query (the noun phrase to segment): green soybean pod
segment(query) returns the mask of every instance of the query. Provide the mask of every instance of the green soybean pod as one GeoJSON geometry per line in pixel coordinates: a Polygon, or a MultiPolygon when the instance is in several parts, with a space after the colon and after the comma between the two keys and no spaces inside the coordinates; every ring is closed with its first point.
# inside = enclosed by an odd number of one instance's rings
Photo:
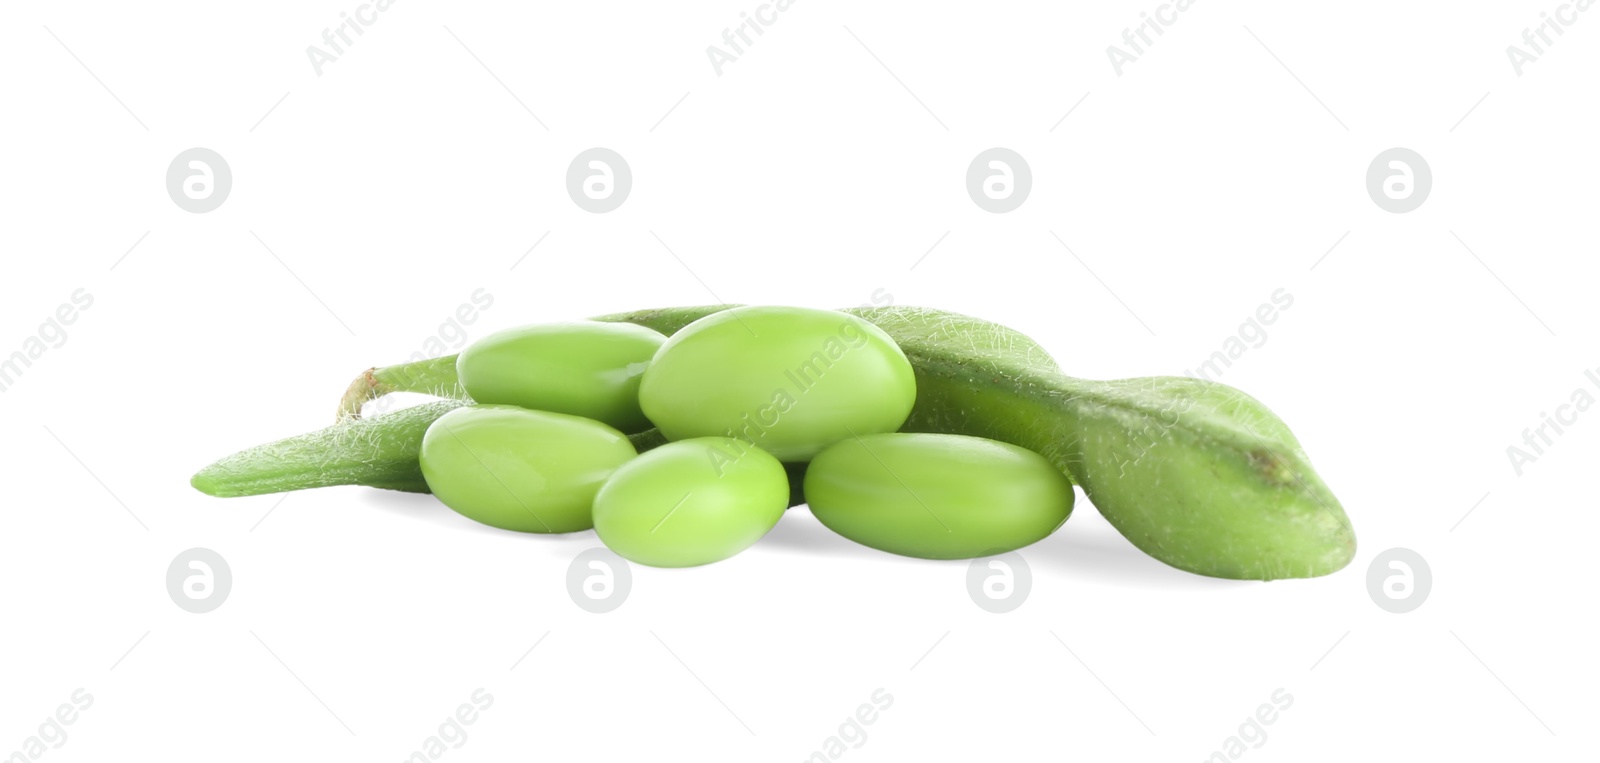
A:
{"type": "Polygon", "coordinates": [[[844,537],[870,547],[907,556],[932,559],[974,558],[1014,550],[1038,541],[1055,531],[1069,516],[1075,499],[1071,482],[1044,457],[1018,446],[971,436],[936,434],[878,434],[844,440],[824,451],[811,462],[804,482],[806,498],[817,520],[844,537]]]}
{"type": "Polygon", "coordinates": [[[670,441],[711,435],[742,439],[787,462],[805,461],[829,445],[854,435],[895,431],[907,420],[916,398],[915,374],[908,360],[888,334],[861,318],[834,311],[787,307],[743,307],[711,314],[679,330],[662,346],[646,370],[639,390],[642,410],[670,441]]]}
{"type": "Polygon", "coordinates": [[[456,364],[460,384],[475,402],[503,404],[592,418],[629,434],[651,428],[638,403],[639,384],[647,365],[667,337],[655,331],[636,325],[593,322],[572,322],[528,326],[501,331],[478,340],[459,355],[456,364]]]}
{"type": "Polygon", "coordinates": [[[673,442],[652,450],[621,466],[600,489],[593,506],[594,527],[602,541],[617,554],[636,563],[659,567],[692,567],[726,559],[755,543],[779,521],[789,505],[790,490],[785,468],[775,457],[732,438],[706,437],[673,442]]]}
{"type": "Polygon", "coordinates": [[[447,507],[475,521],[498,528],[536,533],[567,533],[592,528],[591,506],[596,492],[614,470],[637,455],[626,435],[597,421],[564,414],[529,410],[504,405],[476,405],[450,411],[433,422],[422,438],[419,466],[428,487],[447,507]]]}

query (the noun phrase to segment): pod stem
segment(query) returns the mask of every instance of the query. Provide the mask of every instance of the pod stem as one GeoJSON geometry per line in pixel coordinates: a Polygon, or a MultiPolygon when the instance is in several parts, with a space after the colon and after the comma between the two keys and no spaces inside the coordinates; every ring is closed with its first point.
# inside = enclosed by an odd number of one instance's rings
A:
{"type": "Polygon", "coordinates": [[[336,420],[341,421],[360,418],[363,404],[394,392],[411,392],[464,401],[470,399],[456,376],[456,354],[388,366],[368,368],[350,383],[340,400],[336,420]]]}

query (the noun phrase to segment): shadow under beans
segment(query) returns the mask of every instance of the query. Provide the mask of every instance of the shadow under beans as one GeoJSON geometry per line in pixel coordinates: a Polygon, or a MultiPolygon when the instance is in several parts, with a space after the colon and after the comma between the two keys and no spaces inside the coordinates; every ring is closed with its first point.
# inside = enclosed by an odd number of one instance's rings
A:
{"type": "Polygon", "coordinates": [[[363,489],[363,504],[377,507],[387,514],[434,525],[442,531],[471,533],[507,538],[525,537],[558,548],[574,547],[580,550],[600,544],[593,530],[564,533],[527,533],[493,527],[468,519],[447,507],[431,494],[387,490],[363,489]]]}
{"type": "Polygon", "coordinates": [[[1258,581],[1239,581],[1202,576],[1169,566],[1144,553],[1122,536],[1089,506],[1080,505],[1066,523],[1052,535],[1019,551],[1031,568],[1071,578],[1124,587],[1173,589],[1178,588],[1220,591],[1252,584],[1258,581]]]}
{"type": "Polygon", "coordinates": [[[813,557],[876,559],[897,558],[892,555],[858,544],[835,533],[823,525],[802,505],[789,509],[781,520],[754,546],[753,550],[775,551],[787,554],[800,554],[813,557]]]}
{"type": "MultiPolygon", "coordinates": [[[[1256,583],[1205,577],[1170,567],[1137,549],[1085,503],[1081,503],[1072,516],[1055,534],[1018,551],[1036,572],[1121,587],[1205,590],[1220,591],[1256,583]]],[[[363,489],[360,503],[378,508],[388,514],[434,525],[442,531],[474,533],[505,538],[524,536],[554,548],[574,552],[600,544],[593,530],[559,534],[521,533],[485,526],[455,513],[429,494],[363,489]]],[[[858,544],[839,535],[822,525],[803,504],[790,510],[751,550],[817,558],[896,560],[929,563],[925,560],[901,557],[858,544]]]]}
{"type": "MultiPolygon", "coordinates": [[[[431,494],[378,489],[361,489],[361,503],[378,507],[387,514],[402,516],[410,520],[423,521],[443,527],[460,528],[464,518],[452,511],[431,494]]],[[[467,524],[491,530],[495,529],[469,522],[467,524]]]]}

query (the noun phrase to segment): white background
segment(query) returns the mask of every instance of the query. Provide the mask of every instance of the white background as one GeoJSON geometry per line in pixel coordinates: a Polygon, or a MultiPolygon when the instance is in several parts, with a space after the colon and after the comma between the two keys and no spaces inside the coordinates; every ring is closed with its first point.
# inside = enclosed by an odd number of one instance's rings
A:
{"type": "Polygon", "coordinates": [[[1557,4],[1197,2],[1118,77],[1105,52],[1158,3],[794,4],[718,77],[704,52],[758,2],[596,4],[563,8],[398,1],[318,77],[305,55],[350,3],[8,4],[0,30],[1,178],[0,354],[15,352],[80,287],[95,301],[0,399],[8,499],[0,518],[0,755],[11,755],[80,686],[95,698],[47,760],[405,760],[479,686],[496,701],[440,759],[806,760],[880,687],[895,700],[840,759],[1206,760],[1280,687],[1294,697],[1248,761],[1569,759],[1594,747],[1593,480],[1600,414],[1584,414],[1518,476],[1505,451],[1582,386],[1596,352],[1595,97],[1600,10],[1589,11],[1518,77],[1504,50],[1557,4]],[[981,316],[1035,336],[1072,375],[1097,378],[1183,373],[1207,359],[1278,288],[1295,298],[1268,335],[1218,378],[1264,400],[1292,426],[1347,509],[1362,545],[1348,569],[1323,579],[1265,584],[1203,579],[1141,555],[1083,502],[1061,532],[1022,552],[1034,575],[1032,596],[1012,614],[987,614],[966,593],[966,565],[894,558],[838,539],[797,508],[762,543],[728,562],[693,570],[634,569],[632,596],[613,614],[589,615],[567,598],[566,566],[595,536],[528,537],[481,528],[423,497],[352,488],[219,501],[189,489],[188,475],[221,454],[328,424],[342,387],[362,368],[405,360],[479,287],[495,299],[467,333],[638,308],[732,301],[838,307],[891,298],[981,316]],[[565,193],[567,163],[592,145],[617,150],[634,171],[632,195],[611,214],[584,213],[565,193]],[[164,589],[168,562],[195,545],[222,553],[235,576],[231,598],[209,615],[180,611],[164,589]],[[963,187],[968,162],[993,145],[1017,150],[1033,168],[1032,196],[1008,215],[981,211],[963,187]],[[1408,215],[1381,211],[1364,189],[1368,163],[1395,145],[1417,150],[1433,168],[1432,196],[1408,215]],[[1398,546],[1423,554],[1435,577],[1430,597],[1412,614],[1387,614],[1369,598],[1365,574],[1376,553],[1398,546]],[[234,172],[231,196],[210,214],[181,211],[163,186],[168,163],[195,145],[220,152],[234,172]]]}

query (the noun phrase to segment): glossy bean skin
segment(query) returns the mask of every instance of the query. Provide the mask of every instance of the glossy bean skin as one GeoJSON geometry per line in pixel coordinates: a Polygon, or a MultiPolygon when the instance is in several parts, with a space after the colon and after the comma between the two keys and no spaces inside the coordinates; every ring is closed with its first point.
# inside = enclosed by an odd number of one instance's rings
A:
{"type": "Polygon", "coordinates": [[[645,327],[587,321],[526,326],[494,333],[471,344],[456,360],[459,382],[471,398],[479,403],[516,405],[523,408],[569,414],[594,419],[629,434],[651,427],[638,405],[639,382],[650,360],[667,337],[645,327]]]}
{"type": "Polygon", "coordinates": [[[748,307],[721,311],[685,326],[662,346],[643,376],[639,400],[645,413],[670,441],[705,436],[726,436],[744,440],[787,462],[805,461],[833,443],[854,435],[896,431],[904,422],[916,400],[914,370],[892,338],[862,318],[833,311],[786,307],[748,307]]]}
{"type": "Polygon", "coordinates": [[[790,488],[784,466],[772,456],[741,441],[728,438],[706,437],[672,442],[652,450],[620,467],[604,484],[595,498],[593,510],[595,528],[602,541],[617,554],[636,563],[659,567],[691,567],[729,558],[758,541],[778,522],[789,506],[790,488]]]}
{"type": "Polygon", "coordinates": [[[1053,533],[1070,515],[1074,499],[1071,481],[1042,456],[1017,446],[971,436],[909,433],[868,435],[843,441],[820,453],[807,470],[805,493],[814,515],[827,527],[860,544],[897,554],[928,559],[962,559],[993,555],[1027,546],[1053,533]]]}
{"type": "Polygon", "coordinates": [[[499,405],[474,405],[450,411],[434,421],[423,436],[420,452],[420,469],[429,489],[447,506],[466,517],[497,528],[536,533],[567,533],[592,528],[591,506],[596,492],[613,471],[637,455],[627,436],[599,422],[570,415],[499,405]]]}

